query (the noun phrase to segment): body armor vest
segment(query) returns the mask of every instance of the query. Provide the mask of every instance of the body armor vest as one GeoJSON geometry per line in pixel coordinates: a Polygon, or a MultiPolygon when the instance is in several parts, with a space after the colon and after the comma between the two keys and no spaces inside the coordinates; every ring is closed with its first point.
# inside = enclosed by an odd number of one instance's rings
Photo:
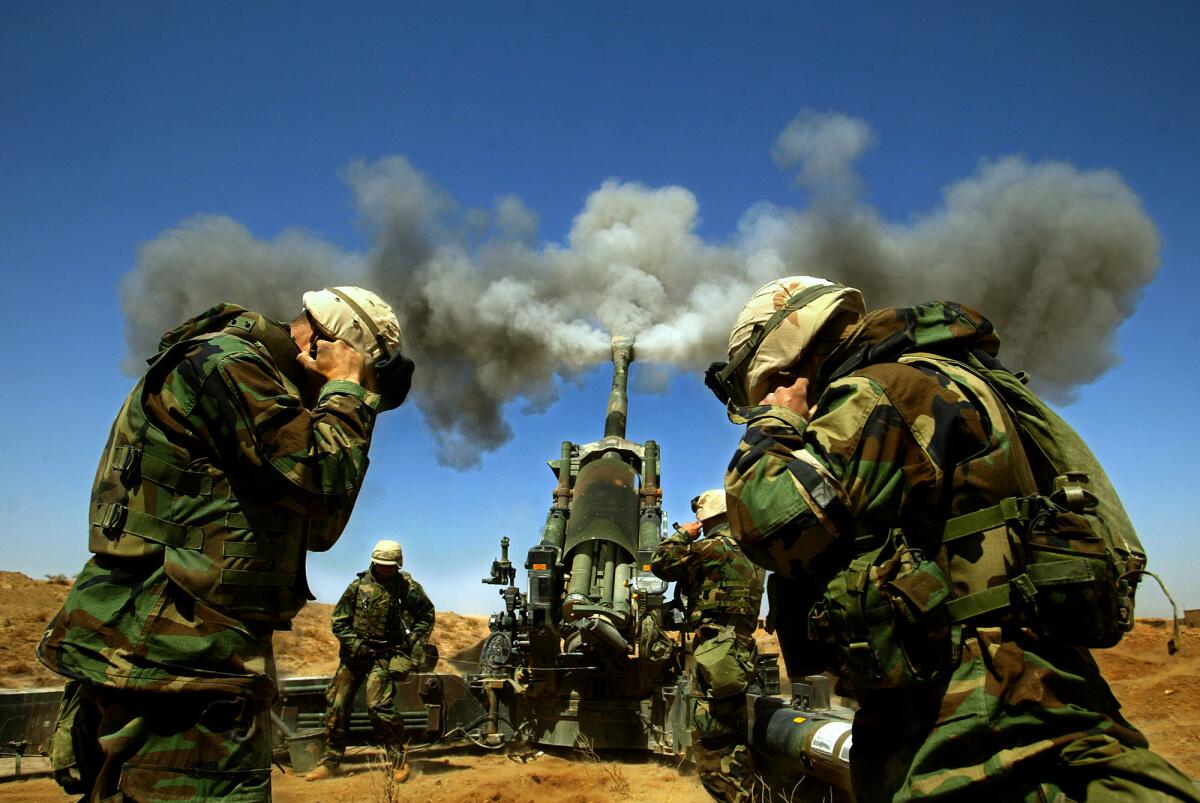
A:
{"type": "MultiPolygon", "coordinates": [[[[710,538],[721,543],[724,547],[725,560],[720,564],[721,577],[717,579],[704,579],[689,596],[689,616],[694,626],[707,616],[726,614],[746,615],[756,619],[759,613],[763,589],[763,571],[751,563],[731,537],[728,525],[721,525],[710,538]]],[[[707,559],[705,569],[709,570],[707,559]]]]}
{"type": "MultiPolygon", "coordinates": [[[[147,413],[147,398],[162,389],[164,379],[183,359],[188,350],[212,338],[238,339],[227,351],[262,351],[261,338],[282,335],[263,331],[276,325],[255,314],[242,311],[222,331],[186,338],[159,353],[118,414],[96,475],[91,500],[89,548],[95,554],[124,559],[162,559],[168,577],[198,601],[243,621],[284,628],[310,597],[303,573],[308,524],[294,514],[259,500],[263,489],[230,477],[218,457],[191,444],[183,445],[168,438],[147,413]]],[[[175,383],[171,391],[198,394],[208,374],[195,383],[175,383]]],[[[174,399],[189,411],[198,401],[198,397],[174,399]]],[[[287,389],[299,397],[299,389],[284,378],[287,389]]],[[[216,360],[205,364],[208,371],[215,369],[216,360]]]]}
{"type": "Polygon", "coordinates": [[[394,582],[380,582],[368,571],[361,576],[357,587],[351,627],[355,633],[365,639],[395,643],[403,643],[407,638],[407,627],[401,616],[400,603],[401,590],[407,584],[407,574],[401,572],[394,578],[394,582]]]}

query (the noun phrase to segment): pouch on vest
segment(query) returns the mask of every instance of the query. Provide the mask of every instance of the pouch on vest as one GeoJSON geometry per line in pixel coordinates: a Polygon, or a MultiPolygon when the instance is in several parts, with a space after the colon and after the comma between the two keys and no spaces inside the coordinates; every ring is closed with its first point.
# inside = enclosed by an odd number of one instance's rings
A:
{"type": "Polygon", "coordinates": [[[909,549],[896,531],[884,545],[853,560],[847,569],[838,573],[829,583],[822,598],[813,607],[809,616],[810,638],[823,641],[839,675],[859,689],[897,688],[939,680],[950,672],[953,642],[950,636],[950,622],[945,603],[951,591],[940,567],[918,550],[909,549]]]}
{"type": "Polygon", "coordinates": [[[693,658],[701,688],[714,698],[719,698],[744,692],[748,686],[752,668],[745,659],[734,629],[730,627],[723,627],[716,635],[706,639],[694,649],[693,658]]]}
{"type": "Polygon", "coordinates": [[[1132,626],[1133,592],[1129,578],[1123,576],[1129,563],[1120,559],[1102,535],[1106,523],[1094,514],[1094,499],[1085,489],[1087,476],[1074,474],[1056,480],[1065,493],[1006,499],[996,506],[952,519],[945,524],[942,539],[951,549],[955,540],[1005,524],[1024,554],[1017,553],[1006,582],[951,600],[947,605],[952,622],[967,622],[981,616],[1011,612],[1020,624],[1031,628],[1044,637],[1068,645],[1102,648],[1114,646],[1132,626]]]}

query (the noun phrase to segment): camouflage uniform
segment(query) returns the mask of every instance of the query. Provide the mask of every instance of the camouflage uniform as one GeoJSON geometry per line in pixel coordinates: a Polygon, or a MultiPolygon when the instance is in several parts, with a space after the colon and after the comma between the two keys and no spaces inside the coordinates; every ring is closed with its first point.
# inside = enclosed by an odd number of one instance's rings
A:
{"type": "MultiPolygon", "coordinates": [[[[733,535],[753,559],[802,585],[855,582],[846,570],[853,560],[901,528],[928,555],[945,554],[944,568],[955,598],[1005,581],[1004,547],[979,534],[945,547],[920,540],[924,527],[1021,495],[1012,429],[989,386],[967,372],[899,361],[914,352],[995,357],[999,343],[990,323],[973,311],[947,302],[869,313],[824,362],[823,385],[811,422],[790,409],[764,405],[740,410],[749,425],[725,477],[733,535]],[[829,367],[854,365],[848,373],[829,367]]],[[[1119,706],[1087,650],[1037,638],[1032,629],[995,611],[940,634],[953,647],[943,676],[895,690],[859,688],[850,763],[859,801],[970,797],[974,800],[1200,800],[1185,777],[1147,748],[1146,738],[1120,715],[1119,706]]],[[[805,608],[779,612],[779,632],[805,630],[805,608]]],[[[916,594],[913,611],[930,601],[916,594]]]]}
{"type": "Polygon", "coordinates": [[[310,597],[304,573],[305,550],[325,551],[336,542],[350,514],[364,476],[378,397],[352,381],[330,381],[320,388],[315,407],[307,409],[300,392],[309,378],[296,360],[298,350],[287,327],[232,305],[219,305],[164,335],[158,355],[127,399],[112,428],[93,488],[89,548],[93,553],[40,644],[37,655],[48,668],[71,679],[51,746],[57,777],[67,790],[94,799],[270,799],[270,728],[267,708],[275,694],[272,631],[289,628],[291,619],[310,597]]]}
{"type": "Polygon", "coordinates": [[[680,529],[658,546],[650,566],[655,575],[665,580],[678,582],[687,599],[687,621],[694,636],[692,644],[696,691],[693,738],[696,749],[696,762],[702,783],[715,799],[726,801],[751,801],[754,771],[752,756],[745,742],[747,729],[745,691],[759,690],[756,672],[757,652],[754,636],[763,588],[763,571],[754,566],[731,538],[729,525],[723,522],[705,533],[702,540],[694,540],[680,529]]]}
{"type": "Polygon", "coordinates": [[[427,639],[435,623],[434,607],[418,582],[403,570],[390,577],[380,578],[369,570],[359,574],[342,595],[333,612],[332,628],[341,645],[339,666],[326,694],[325,747],[322,763],[334,768],[342,761],[355,695],[366,677],[366,705],[377,736],[386,746],[393,747],[403,742],[403,723],[393,705],[395,681],[422,664],[427,639]]]}

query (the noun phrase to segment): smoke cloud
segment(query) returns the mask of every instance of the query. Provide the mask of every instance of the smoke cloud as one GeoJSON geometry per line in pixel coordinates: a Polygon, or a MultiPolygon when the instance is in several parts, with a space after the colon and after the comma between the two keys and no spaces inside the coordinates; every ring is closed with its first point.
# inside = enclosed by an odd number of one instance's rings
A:
{"type": "Polygon", "coordinates": [[[467,468],[512,436],[503,411],[514,400],[535,412],[555,402],[559,385],[608,360],[610,334],[637,335],[638,361],[658,363],[653,374],[660,383],[672,371],[694,371],[723,356],[729,328],[743,302],[762,282],[795,272],[829,277],[862,289],[870,306],[904,305],[937,298],[961,301],[991,317],[1002,337],[1005,364],[1031,372],[1038,390],[1061,402],[1115,364],[1114,337],[1158,267],[1159,238],[1135,194],[1111,171],[1082,171],[1062,162],[1031,162],[1015,157],[981,162],[975,174],[944,188],[940,204],[910,225],[890,224],[862,200],[863,185],[854,164],[877,138],[864,121],[838,114],[805,111],[782,130],[771,153],[808,194],[803,210],[759,203],[746,211],[728,242],[710,242],[697,235],[699,203],[689,190],[608,180],[587,198],[564,242],[540,242],[537,215],[515,196],[500,196],[490,209],[466,208],[401,156],[349,164],[342,173],[371,246],[364,252],[347,252],[303,232],[289,231],[266,243],[226,216],[193,217],[141,247],[136,267],[121,283],[131,355],[127,367],[134,371],[164,331],[222,298],[286,319],[296,314],[301,290],[353,281],[380,291],[398,309],[408,350],[418,363],[413,396],[437,439],[442,463],[467,468]]]}

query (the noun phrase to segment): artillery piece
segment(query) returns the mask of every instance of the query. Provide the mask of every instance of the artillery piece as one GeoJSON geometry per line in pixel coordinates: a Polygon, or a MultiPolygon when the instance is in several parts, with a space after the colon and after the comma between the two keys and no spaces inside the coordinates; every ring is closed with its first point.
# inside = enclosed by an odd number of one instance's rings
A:
{"type": "Polygon", "coordinates": [[[541,539],[527,554],[528,592],[523,594],[514,584],[516,572],[508,558],[507,538],[486,582],[504,585],[505,610],[492,616],[480,657],[485,682],[505,691],[520,721],[528,723],[531,738],[539,744],[573,746],[583,734],[593,747],[645,748],[671,754],[682,748],[667,720],[686,715],[676,693],[681,670],[677,643],[663,633],[672,626],[664,599],[667,584],[649,572],[650,557],[663,535],[658,445],[653,441],[638,443],[626,439],[628,371],[635,354],[632,338],[614,337],[612,343],[613,380],[606,411],[603,438],[585,444],[563,441],[558,459],[547,461],[557,480],[541,539]]]}

